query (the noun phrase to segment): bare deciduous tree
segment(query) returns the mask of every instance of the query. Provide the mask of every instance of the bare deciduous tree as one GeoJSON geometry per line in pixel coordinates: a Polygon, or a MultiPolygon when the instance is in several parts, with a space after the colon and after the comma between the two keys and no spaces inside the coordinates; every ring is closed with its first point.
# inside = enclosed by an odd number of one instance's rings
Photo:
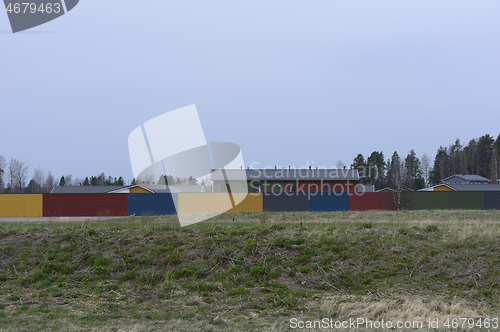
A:
{"type": "Polygon", "coordinates": [[[431,169],[431,160],[427,154],[425,153],[424,153],[421,158],[421,164],[424,181],[425,186],[427,187],[429,184],[429,176],[431,169]]]}
{"type": "Polygon", "coordinates": [[[6,161],[4,156],[0,155],[0,193],[3,193],[5,182],[4,184],[3,176],[5,172],[6,166],[6,161]]]}
{"type": "Polygon", "coordinates": [[[104,173],[103,173],[99,174],[99,175],[97,179],[97,185],[100,186],[104,186],[106,178],[104,173]]]}
{"type": "Polygon", "coordinates": [[[43,187],[45,176],[44,172],[39,166],[34,170],[33,177],[32,179],[34,183],[31,184],[34,186],[35,186],[35,188],[31,188],[31,191],[35,193],[36,192],[40,192],[42,185],[43,187]]]}
{"type": "Polygon", "coordinates": [[[491,183],[496,184],[498,181],[500,177],[500,157],[499,152],[497,148],[493,148],[490,164],[490,177],[491,183]]]}
{"type": "Polygon", "coordinates": [[[52,190],[55,184],[55,180],[53,176],[49,170],[47,177],[43,186],[45,191],[48,193],[50,193],[52,190]]]}
{"type": "Polygon", "coordinates": [[[72,176],[73,175],[69,174],[65,176],[65,186],[71,186],[73,183],[72,176]]]}
{"type": "Polygon", "coordinates": [[[10,183],[12,187],[12,191],[15,193],[21,193],[26,185],[26,181],[28,172],[28,166],[25,166],[25,163],[17,160],[18,159],[11,159],[9,163],[9,177],[10,183]]]}

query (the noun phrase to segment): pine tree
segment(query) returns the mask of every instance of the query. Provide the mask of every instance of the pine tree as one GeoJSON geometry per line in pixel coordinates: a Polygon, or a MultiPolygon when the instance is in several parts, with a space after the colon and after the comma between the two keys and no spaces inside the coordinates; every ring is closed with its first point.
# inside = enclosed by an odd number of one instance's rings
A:
{"type": "Polygon", "coordinates": [[[463,172],[464,171],[464,167],[462,159],[463,159],[462,146],[459,139],[457,138],[454,144],[449,146],[448,153],[450,160],[450,173],[451,175],[455,174],[459,174],[463,172]]]}
{"type": "Polygon", "coordinates": [[[119,186],[123,186],[124,184],[124,180],[122,176],[121,176],[116,180],[115,185],[119,186]]]}
{"type": "Polygon", "coordinates": [[[31,179],[25,191],[27,193],[33,194],[38,193],[40,189],[40,185],[33,179],[31,179]]]}
{"type": "Polygon", "coordinates": [[[388,165],[387,178],[387,183],[389,187],[396,190],[400,189],[401,185],[401,161],[397,151],[394,151],[394,152],[390,160],[390,164],[388,165]]]}
{"type": "Polygon", "coordinates": [[[477,142],[478,148],[478,172],[477,174],[487,178],[489,178],[490,165],[493,152],[493,147],[495,142],[492,136],[488,134],[480,137],[477,142]]]}
{"type": "Polygon", "coordinates": [[[432,171],[430,173],[430,183],[439,183],[443,179],[451,175],[450,172],[450,159],[446,148],[441,145],[436,154],[432,171]]]}
{"type": "Polygon", "coordinates": [[[194,178],[191,176],[190,176],[187,181],[189,185],[198,185],[198,181],[194,178]]]}
{"type": "Polygon", "coordinates": [[[376,188],[380,190],[380,185],[384,182],[385,178],[386,163],[384,159],[383,152],[374,151],[368,158],[366,163],[367,169],[368,174],[367,179],[368,182],[373,182],[376,188]]]}
{"type": "Polygon", "coordinates": [[[161,176],[160,174],[157,184],[160,185],[166,185],[167,183],[167,178],[166,176],[162,174],[161,176]]]}
{"type": "Polygon", "coordinates": [[[59,182],[59,186],[64,186],[66,181],[65,180],[64,176],[61,176],[61,178],[59,182]]]}
{"type": "Polygon", "coordinates": [[[362,154],[358,154],[356,158],[353,159],[353,163],[351,164],[351,168],[358,170],[358,173],[360,178],[363,183],[366,183],[366,163],[362,154]]]}
{"type": "Polygon", "coordinates": [[[478,174],[479,167],[478,160],[478,151],[477,142],[475,139],[471,139],[468,144],[463,150],[466,168],[465,167],[464,173],[473,174],[478,174]]]}
{"type": "Polygon", "coordinates": [[[411,150],[405,159],[405,186],[410,188],[417,189],[422,189],[424,186],[424,180],[422,176],[422,172],[419,158],[416,155],[415,151],[411,150]]]}

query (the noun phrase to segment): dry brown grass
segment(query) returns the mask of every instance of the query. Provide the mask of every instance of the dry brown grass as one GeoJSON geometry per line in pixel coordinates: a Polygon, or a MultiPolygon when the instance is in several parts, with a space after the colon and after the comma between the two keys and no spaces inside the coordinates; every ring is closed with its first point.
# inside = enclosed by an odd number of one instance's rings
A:
{"type": "Polygon", "coordinates": [[[367,320],[391,322],[395,326],[397,321],[418,321],[425,322],[439,320],[439,330],[446,330],[444,323],[448,320],[464,318],[483,319],[488,317],[488,315],[483,314],[483,310],[469,308],[460,300],[451,303],[447,303],[441,300],[431,300],[427,298],[418,298],[410,297],[399,299],[388,299],[374,300],[368,297],[354,296],[333,296],[323,300],[320,307],[321,312],[328,317],[334,317],[339,320],[351,318],[363,318],[367,320]]]}

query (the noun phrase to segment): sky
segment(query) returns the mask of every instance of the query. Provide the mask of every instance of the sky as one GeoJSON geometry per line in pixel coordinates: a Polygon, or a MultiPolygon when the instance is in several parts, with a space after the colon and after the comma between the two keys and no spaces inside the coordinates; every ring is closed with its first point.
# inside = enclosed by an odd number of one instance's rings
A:
{"type": "Polygon", "coordinates": [[[240,145],[246,166],[334,166],[339,159],[349,166],[358,153],[368,156],[373,151],[383,151],[386,160],[395,150],[403,157],[413,148],[420,157],[424,152],[433,157],[440,145],[450,145],[458,138],[464,143],[488,133],[496,138],[499,134],[500,70],[500,1],[431,0],[385,1],[211,0],[125,2],[81,0],[72,11],[53,21],[26,31],[12,34],[6,12],[0,16],[0,155],[24,161],[29,167],[30,176],[37,166],[57,177],[68,174],[79,177],[104,174],[132,180],[132,171],[128,151],[128,135],[141,123],[172,110],[195,103],[208,142],[231,142],[240,145]]]}

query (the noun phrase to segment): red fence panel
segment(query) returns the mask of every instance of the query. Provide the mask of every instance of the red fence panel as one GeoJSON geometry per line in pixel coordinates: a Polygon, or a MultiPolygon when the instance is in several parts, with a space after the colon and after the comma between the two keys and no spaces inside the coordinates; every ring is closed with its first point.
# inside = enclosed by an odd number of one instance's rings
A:
{"type": "Polygon", "coordinates": [[[127,194],[93,194],[91,198],[92,198],[91,211],[93,216],[127,216],[127,194]]]}
{"type": "Polygon", "coordinates": [[[44,194],[43,201],[43,217],[69,217],[76,216],[80,217],[91,216],[127,216],[127,194],[44,194]]]}
{"type": "Polygon", "coordinates": [[[358,195],[353,193],[350,198],[350,211],[357,211],[380,210],[397,210],[398,198],[396,193],[361,193],[358,195]]]}

